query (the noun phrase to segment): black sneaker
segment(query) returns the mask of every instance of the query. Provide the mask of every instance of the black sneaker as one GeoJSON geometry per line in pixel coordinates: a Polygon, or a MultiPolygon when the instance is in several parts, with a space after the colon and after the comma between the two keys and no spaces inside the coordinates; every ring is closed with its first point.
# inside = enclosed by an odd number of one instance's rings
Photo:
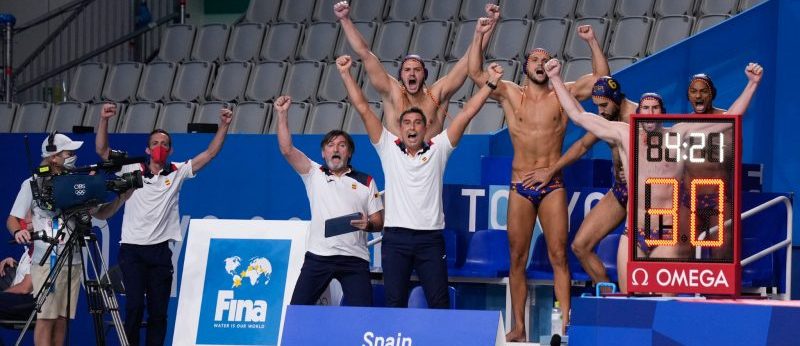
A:
{"type": "Polygon", "coordinates": [[[554,334],[551,338],[550,342],[550,346],[560,346],[561,344],[561,336],[558,334],[554,334]]]}

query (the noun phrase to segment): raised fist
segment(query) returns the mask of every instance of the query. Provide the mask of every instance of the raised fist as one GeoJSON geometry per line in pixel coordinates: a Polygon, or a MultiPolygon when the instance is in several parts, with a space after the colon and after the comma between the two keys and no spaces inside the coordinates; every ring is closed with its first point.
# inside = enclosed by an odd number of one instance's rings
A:
{"type": "Polygon", "coordinates": [[[348,18],[350,9],[349,5],[346,0],[335,3],[333,9],[335,14],[338,19],[341,19],[348,18]]]}
{"type": "Polygon", "coordinates": [[[117,108],[115,104],[111,103],[106,103],[102,105],[101,117],[107,119],[108,119],[112,117],[116,114],[117,108]]]}
{"type": "Polygon", "coordinates": [[[278,114],[284,114],[289,111],[288,110],[291,104],[291,97],[289,96],[280,96],[275,100],[274,105],[275,109],[280,113],[278,114]]]}
{"type": "Polygon", "coordinates": [[[500,9],[498,5],[490,3],[486,3],[485,10],[487,17],[491,19],[495,22],[499,19],[500,15],[500,9]]]}
{"type": "Polygon", "coordinates": [[[752,62],[747,65],[745,69],[745,73],[749,81],[756,82],[754,83],[759,83],[763,74],[763,67],[757,63],[752,63],[752,62]]]}
{"type": "Polygon", "coordinates": [[[489,64],[487,68],[487,72],[489,75],[489,81],[495,81],[492,83],[497,83],[497,81],[499,81],[502,76],[504,71],[502,66],[499,64],[495,62],[489,64]]]}
{"type": "Polygon", "coordinates": [[[220,109],[220,122],[223,124],[229,125],[231,123],[233,115],[233,111],[229,108],[228,107],[224,107],[220,109]]]}
{"type": "Polygon", "coordinates": [[[348,55],[341,55],[343,56],[339,56],[336,60],[336,64],[337,68],[340,72],[349,72],[349,70],[352,65],[352,60],[350,56],[348,55]]]}
{"type": "Polygon", "coordinates": [[[577,28],[577,33],[579,37],[585,41],[588,41],[594,38],[594,33],[591,25],[582,25],[577,28]]]}
{"type": "Polygon", "coordinates": [[[481,34],[488,32],[491,28],[494,23],[492,19],[484,17],[482,17],[478,19],[477,24],[475,28],[476,32],[480,33],[481,34]]]}
{"type": "Polygon", "coordinates": [[[560,75],[561,69],[561,64],[559,60],[554,58],[555,59],[551,59],[545,64],[544,68],[546,73],[548,77],[552,78],[560,75]]]}

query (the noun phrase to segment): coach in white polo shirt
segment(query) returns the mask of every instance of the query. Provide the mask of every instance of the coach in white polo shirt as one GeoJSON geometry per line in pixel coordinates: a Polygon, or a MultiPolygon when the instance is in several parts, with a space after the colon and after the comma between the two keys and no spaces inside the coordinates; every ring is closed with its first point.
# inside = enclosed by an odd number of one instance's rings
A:
{"type": "MultiPolygon", "coordinates": [[[[181,240],[178,206],[180,189],[185,179],[190,179],[216,156],[221,149],[232,118],[232,111],[224,107],[220,112],[220,121],[218,129],[208,148],[187,162],[177,163],[167,161],[173,150],[170,134],[160,128],[151,132],[145,152],[151,157],[146,164],[124,165],[120,173],[143,171],[143,187],[136,190],[125,205],[122,227],[122,236],[118,261],[123,274],[123,281],[126,288],[125,329],[130,345],[139,345],[139,335],[145,307],[149,310],[146,338],[146,345],[163,345],[167,327],[167,312],[173,276],[172,253],[168,243],[181,240]]],[[[106,103],[103,107],[96,137],[96,151],[103,159],[107,159],[110,151],[108,141],[108,120],[116,114],[116,105],[106,103]]]]}
{"type": "Polygon", "coordinates": [[[293,146],[287,120],[291,100],[290,96],[281,96],[273,103],[278,117],[278,139],[281,152],[287,161],[301,177],[306,189],[311,211],[311,228],[307,238],[307,250],[302,268],[291,299],[292,305],[314,305],[334,277],[340,282],[344,295],[343,304],[353,306],[372,306],[372,292],[369,273],[369,253],[367,247],[367,231],[380,231],[383,227],[383,206],[375,183],[371,176],[354,170],[350,165],[350,160],[355,150],[354,143],[349,134],[340,130],[333,130],[327,133],[321,142],[321,151],[325,166],[311,160],[302,152],[293,146]],[[329,237],[325,237],[325,220],[347,215],[361,212],[362,219],[350,221],[352,225],[361,230],[329,237]]]}
{"type": "Polygon", "coordinates": [[[443,174],[449,156],[460,140],[468,124],[480,109],[502,76],[502,67],[494,62],[487,69],[489,80],[465,105],[461,113],[455,116],[448,128],[425,143],[427,124],[426,116],[419,108],[413,107],[406,110],[399,117],[401,137],[399,138],[388,131],[370,108],[362,92],[349,72],[352,63],[349,55],[337,58],[337,66],[346,86],[351,103],[360,113],[369,137],[380,157],[386,181],[385,195],[386,209],[385,225],[382,246],[382,263],[385,287],[386,305],[392,307],[407,307],[411,270],[416,270],[425,293],[428,305],[434,308],[449,308],[447,271],[444,240],[441,231],[444,227],[444,219],[442,198],[443,174]]]}

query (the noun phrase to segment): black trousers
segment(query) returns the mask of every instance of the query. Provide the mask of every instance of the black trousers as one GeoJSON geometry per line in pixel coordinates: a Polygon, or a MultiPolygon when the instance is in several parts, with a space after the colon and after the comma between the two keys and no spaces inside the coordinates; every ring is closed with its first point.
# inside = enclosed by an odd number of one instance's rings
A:
{"type": "Polygon", "coordinates": [[[125,318],[125,331],[130,345],[139,345],[141,323],[146,307],[148,315],[146,337],[146,345],[164,345],[167,329],[167,313],[172,284],[173,271],[172,260],[172,253],[167,242],[153,245],[143,245],[121,244],[118,258],[126,291],[125,318]]]}
{"type": "Polygon", "coordinates": [[[320,256],[306,251],[304,262],[291,299],[291,305],[314,305],[328,286],[331,280],[335,278],[340,282],[344,295],[342,305],[355,306],[372,306],[372,289],[369,272],[369,262],[355,256],[320,256]]]}
{"type": "Polygon", "coordinates": [[[411,271],[416,270],[430,308],[449,309],[448,275],[445,254],[445,242],[441,230],[416,230],[394,227],[385,227],[382,244],[382,264],[385,288],[386,307],[407,307],[410,284],[411,271]]]}

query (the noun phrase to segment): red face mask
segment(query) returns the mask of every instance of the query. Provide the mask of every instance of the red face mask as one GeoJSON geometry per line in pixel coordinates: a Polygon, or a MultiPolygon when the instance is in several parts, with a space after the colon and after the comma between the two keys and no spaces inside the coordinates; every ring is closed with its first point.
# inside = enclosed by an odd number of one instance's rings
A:
{"type": "Polygon", "coordinates": [[[155,162],[160,163],[162,164],[166,162],[169,150],[165,147],[160,145],[150,149],[150,153],[151,159],[155,162]]]}

